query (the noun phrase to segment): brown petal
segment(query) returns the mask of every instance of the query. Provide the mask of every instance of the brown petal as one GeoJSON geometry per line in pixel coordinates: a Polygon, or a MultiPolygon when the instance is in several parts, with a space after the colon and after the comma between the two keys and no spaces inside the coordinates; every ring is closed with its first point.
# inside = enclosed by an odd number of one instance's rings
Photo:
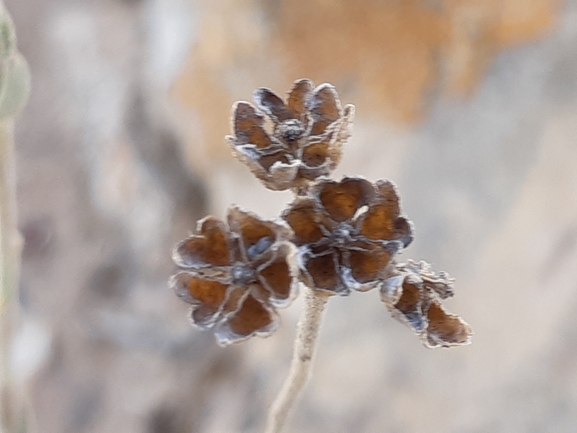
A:
{"type": "Polygon", "coordinates": [[[291,287],[292,278],[288,264],[284,261],[278,261],[273,263],[272,263],[259,272],[265,286],[272,291],[275,296],[281,299],[286,299],[289,295],[291,287]]]}
{"type": "Polygon", "coordinates": [[[377,195],[377,200],[382,203],[386,205],[389,209],[389,215],[397,217],[400,213],[400,208],[399,195],[395,184],[389,180],[385,179],[381,179],[376,182],[375,185],[378,192],[377,195]]]}
{"type": "Polygon", "coordinates": [[[271,303],[278,307],[283,307],[289,304],[293,299],[296,294],[298,284],[296,268],[289,264],[294,262],[295,247],[291,244],[285,241],[278,249],[273,260],[261,267],[258,271],[259,278],[264,287],[268,290],[271,303]]]}
{"type": "Polygon", "coordinates": [[[246,299],[238,312],[228,320],[231,328],[236,334],[245,336],[265,327],[271,323],[273,319],[269,311],[263,307],[264,306],[253,297],[249,295],[246,299]]]}
{"type": "Polygon", "coordinates": [[[231,253],[228,242],[228,233],[224,224],[219,220],[211,216],[209,216],[198,222],[197,235],[192,236],[184,240],[177,245],[173,253],[173,259],[176,264],[181,267],[199,269],[204,267],[219,266],[227,266],[231,264],[231,253]]]}
{"type": "Polygon", "coordinates": [[[374,249],[364,251],[360,250],[349,250],[349,256],[350,266],[352,273],[352,277],[361,284],[375,282],[382,277],[391,258],[391,253],[383,248],[372,248],[374,249]]]}
{"type": "Polygon", "coordinates": [[[339,274],[338,267],[338,261],[336,255],[329,250],[325,254],[308,258],[305,265],[306,270],[312,279],[312,288],[326,291],[334,293],[345,293],[347,290],[339,274]]]}
{"type": "Polygon", "coordinates": [[[427,336],[426,345],[429,347],[437,347],[439,346],[448,347],[456,345],[464,345],[470,343],[470,338],[472,334],[471,328],[460,317],[445,312],[443,308],[438,303],[432,303],[428,311],[427,316],[429,323],[427,330],[427,336]]]}
{"type": "Polygon", "coordinates": [[[283,164],[291,164],[287,156],[289,154],[284,150],[280,150],[275,152],[264,155],[258,158],[258,161],[265,170],[269,171],[272,166],[276,163],[279,162],[283,164]]]}
{"type": "Polygon", "coordinates": [[[309,100],[307,104],[313,118],[314,123],[312,128],[311,135],[319,135],[323,133],[331,123],[339,119],[341,112],[340,102],[336,90],[332,85],[325,83],[317,87],[314,91],[312,96],[309,100]]]}
{"type": "Polygon", "coordinates": [[[254,214],[243,210],[233,205],[228,211],[227,219],[232,232],[240,234],[240,241],[243,252],[247,260],[251,261],[265,253],[272,245],[276,240],[282,238],[287,239],[292,237],[292,232],[288,226],[274,222],[263,220],[254,214]]]}
{"type": "Polygon", "coordinates": [[[399,200],[395,185],[391,182],[387,180],[378,180],[375,185],[377,190],[374,204],[370,206],[368,210],[361,220],[361,234],[372,240],[391,240],[395,232],[395,224],[400,212],[400,207],[399,200]]]}
{"type": "Polygon", "coordinates": [[[202,329],[206,330],[212,328],[218,320],[219,315],[219,311],[201,304],[193,307],[190,313],[190,318],[193,324],[202,329]]]}
{"type": "Polygon", "coordinates": [[[288,97],[287,106],[294,111],[297,115],[301,116],[307,111],[306,104],[308,99],[309,99],[313,89],[313,84],[310,80],[306,79],[302,79],[295,82],[290,92],[288,97]]]}
{"type": "Polygon", "coordinates": [[[323,140],[329,143],[330,158],[334,166],[338,165],[342,156],[342,148],[343,146],[351,135],[352,124],[354,117],[355,110],[353,105],[347,105],[344,110],[342,116],[337,121],[333,122],[326,132],[319,136],[317,135],[312,137],[322,137],[323,140]]]}
{"type": "Polygon", "coordinates": [[[403,217],[399,217],[395,222],[393,239],[398,240],[402,243],[405,249],[413,240],[414,236],[412,223],[407,218],[403,217]]]}
{"type": "Polygon", "coordinates": [[[268,88],[259,88],[253,92],[253,98],[256,104],[260,109],[271,117],[275,122],[282,122],[290,119],[294,119],[295,117],[292,111],[286,107],[285,102],[268,88]]]}
{"type": "Polygon", "coordinates": [[[238,145],[252,144],[260,148],[265,148],[273,144],[273,140],[264,129],[264,117],[256,111],[254,107],[249,103],[240,101],[233,106],[233,125],[234,133],[236,137],[235,144],[238,145]]]}
{"type": "Polygon", "coordinates": [[[271,147],[264,156],[262,151],[255,150],[254,146],[249,145],[241,146],[237,146],[234,138],[229,136],[226,140],[231,147],[234,156],[247,166],[256,177],[268,188],[272,190],[285,190],[294,186],[294,182],[297,175],[300,163],[299,161],[289,161],[286,156],[287,152],[282,149],[276,150],[269,152],[271,147]]]}
{"type": "Polygon", "coordinates": [[[371,240],[392,240],[395,229],[395,222],[398,214],[388,206],[384,204],[371,205],[362,219],[360,234],[371,240]]]}
{"type": "Polygon", "coordinates": [[[302,199],[297,199],[283,216],[295,233],[295,244],[300,245],[313,243],[319,241],[323,236],[321,229],[316,221],[315,216],[316,211],[313,200],[308,198],[304,198],[302,199]]]}
{"type": "Polygon", "coordinates": [[[242,304],[238,310],[221,323],[217,329],[215,334],[220,344],[224,346],[241,341],[255,335],[267,336],[276,329],[277,325],[276,317],[273,311],[267,308],[250,294],[242,302],[242,304]]]}
{"type": "Polygon", "coordinates": [[[373,203],[359,221],[360,229],[361,234],[372,240],[399,240],[405,248],[413,241],[413,230],[411,222],[406,217],[399,217],[400,209],[399,197],[396,190],[396,186],[391,182],[387,180],[380,180],[376,182],[377,195],[373,203]]]}
{"type": "Polygon", "coordinates": [[[435,293],[442,299],[446,299],[450,297],[454,296],[453,280],[447,273],[442,271],[435,273],[430,264],[424,261],[416,262],[412,260],[408,260],[408,262],[404,264],[398,264],[397,268],[400,273],[415,275],[422,280],[424,288],[435,293]]]}
{"type": "Polygon", "coordinates": [[[234,285],[230,286],[226,295],[224,304],[222,307],[222,315],[224,316],[237,310],[244,297],[248,296],[248,289],[245,287],[234,285]]]}
{"type": "Polygon", "coordinates": [[[309,145],[303,149],[302,161],[306,166],[311,167],[317,167],[323,165],[330,157],[329,148],[328,143],[322,142],[317,142],[309,145]]]}
{"type": "Polygon", "coordinates": [[[319,185],[319,197],[325,209],[331,218],[337,222],[341,222],[351,219],[358,209],[370,202],[374,195],[374,190],[370,182],[364,179],[358,178],[344,178],[341,182],[329,181],[325,182],[319,185]]]}
{"type": "Polygon", "coordinates": [[[421,293],[419,288],[406,279],[403,283],[403,292],[398,302],[395,304],[394,309],[401,315],[404,320],[416,333],[422,333],[426,325],[426,320],[423,315],[421,300],[421,293]]]}
{"type": "Polygon", "coordinates": [[[210,281],[199,277],[194,274],[186,272],[181,272],[172,277],[170,285],[179,297],[189,304],[201,304],[215,311],[219,309],[225,300],[227,291],[227,285],[214,281],[210,281]]]}

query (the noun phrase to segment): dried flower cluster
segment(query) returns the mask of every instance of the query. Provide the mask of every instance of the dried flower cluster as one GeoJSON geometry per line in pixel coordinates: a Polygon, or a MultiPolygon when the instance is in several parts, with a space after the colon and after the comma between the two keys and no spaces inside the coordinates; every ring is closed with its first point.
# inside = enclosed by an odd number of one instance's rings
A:
{"type": "Polygon", "coordinates": [[[269,89],[263,88],[256,90],[253,96],[258,109],[249,103],[240,101],[233,106],[233,135],[226,138],[236,157],[248,166],[254,175],[264,183],[267,188],[274,190],[285,190],[291,188],[303,188],[311,181],[330,174],[336,167],[341,158],[342,146],[350,136],[350,130],[354,113],[354,106],[348,104],[343,111],[336,91],[331,84],[323,84],[315,88],[310,80],[303,79],[296,82],[290,92],[286,103],[269,89]],[[266,130],[265,118],[258,108],[268,116],[273,125],[271,133],[266,130]]]}
{"type": "Polygon", "coordinates": [[[171,286],[182,299],[192,305],[191,317],[194,324],[204,329],[213,329],[220,344],[225,345],[246,339],[254,335],[267,336],[278,327],[277,307],[287,307],[296,295],[299,282],[328,295],[348,295],[352,290],[363,291],[379,288],[382,300],[393,316],[414,331],[428,348],[469,344],[472,331],[462,319],[445,311],[440,302],[453,295],[452,280],[444,273],[435,274],[426,262],[398,264],[394,257],[413,241],[412,223],[402,214],[397,189],[390,180],[382,180],[372,183],[361,177],[345,177],[339,181],[327,178],[340,161],[343,146],[349,137],[354,111],[352,104],[342,108],[335,88],[328,83],[316,87],[307,79],[296,81],[285,102],[266,87],[256,90],[253,96],[256,107],[247,102],[237,102],[233,108],[232,123],[233,135],[226,138],[234,153],[267,188],[274,190],[292,190],[297,196],[277,220],[266,220],[233,206],[229,209],[226,223],[209,216],[198,223],[197,233],[179,243],[173,254],[173,260],[182,270],[171,278],[171,286]]]}
{"type": "Polygon", "coordinates": [[[309,287],[337,294],[348,295],[351,289],[366,291],[379,285],[387,277],[391,261],[395,254],[409,244],[412,239],[412,230],[410,222],[404,217],[400,216],[399,200],[393,184],[388,181],[378,181],[375,185],[360,177],[346,177],[339,182],[328,180],[320,180],[312,186],[306,196],[297,197],[284,213],[283,216],[295,233],[294,241],[299,249],[299,254],[302,279],[309,287]]]}
{"type": "Polygon", "coordinates": [[[432,348],[440,346],[448,347],[467,343],[472,332],[469,326],[460,317],[447,313],[440,302],[454,295],[453,286],[453,281],[446,273],[442,272],[435,274],[428,263],[422,261],[418,263],[410,260],[405,264],[398,264],[392,269],[393,274],[383,282],[380,289],[381,298],[393,316],[411,328],[416,334],[420,336],[425,346],[432,348]]]}
{"type": "Polygon", "coordinates": [[[223,346],[255,335],[266,336],[278,328],[278,319],[275,308],[288,305],[296,295],[297,282],[294,261],[295,248],[291,241],[292,233],[289,227],[283,222],[264,221],[255,215],[232,206],[227,215],[228,228],[224,222],[210,216],[198,222],[197,234],[179,243],[173,253],[173,260],[183,270],[172,277],[171,284],[180,298],[192,305],[191,317],[194,324],[204,329],[214,329],[218,340],[223,346]]]}

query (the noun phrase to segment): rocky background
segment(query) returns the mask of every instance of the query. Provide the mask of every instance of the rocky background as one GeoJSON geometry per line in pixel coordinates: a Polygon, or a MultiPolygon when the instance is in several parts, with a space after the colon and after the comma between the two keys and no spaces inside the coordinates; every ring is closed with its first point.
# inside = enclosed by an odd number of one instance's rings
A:
{"type": "Polygon", "coordinates": [[[269,217],[276,216],[292,195],[267,191],[230,154],[224,142],[232,101],[249,98],[254,88],[266,85],[281,94],[301,77],[335,84],[344,102],[357,105],[355,130],[336,176],[362,174],[371,180],[388,177],[398,184],[406,214],[415,222],[417,237],[401,258],[425,259],[457,279],[455,297],[446,306],[464,317],[476,331],[470,347],[429,351],[403,326],[392,320],[375,292],[330,299],[311,382],[299,405],[290,430],[304,433],[385,432],[573,432],[577,423],[577,152],[577,4],[575,0],[312,0],[306,3],[295,0],[4,0],[18,31],[20,49],[29,61],[33,77],[32,97],[17,125],[19,224],[25,239],[20,295],[21,319],[12,347],[14,373],[29,401],[28,431],[43,433],[249,433],[262,431],[267,410],[287,373],[300,301],[282,312],[284,327],[273,336],[224,349],[217,347],[212,336],[189,327],[186,307],[167,288],[172,244],[192,231],[196,220],[209,213],[222,217],[231,201],[269,217]]]}

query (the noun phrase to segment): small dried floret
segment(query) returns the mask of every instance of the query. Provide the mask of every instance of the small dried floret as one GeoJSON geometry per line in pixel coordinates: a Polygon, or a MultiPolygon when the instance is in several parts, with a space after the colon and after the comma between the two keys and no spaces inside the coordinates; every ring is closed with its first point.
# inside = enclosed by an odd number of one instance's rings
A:
{"type": "Polygon", "coordinates": [[[193,323],[203,329],[213,329],[220,344],[225,345],[246,339],[254,335],[269,336],[278,326],[276,307],[287,307],[294,298],[297,290],[296,269],[294,264],[295,248],[291,241],[293,233],[284,221],[264,220],[237,207],[231,207],[228,212],[226,224],[211,215],[198,222],[197,233],[178,243],[173,253],[173,261],[183,270],[172,277],[170,284],[180,298],[192,305],[191,318],[193,323]]]}
{"type": "Polygon", "coordinates": [[[226,138],[236,157],[248,166],[255,176],[262,181],[267,188],[275,190],[284,190],[290,188],[302,189],[312,180],[329,174],[334,170],[341,158],[342,146],[349,137],[354,113],[354,106],[348,105],[342,108],[337,92],[332,85],[325,83],[315,88],[312,82],[305,78],[295,82],[288,95],[286,103],[268,88],[261,88],[254,91],[253,98],[258,108],[247,102],[239,101],[233,106],[232,123],[233,135],[226,138]],[[266,114],[273,123],[273,131],[266,131],[265,117],[262,113],[266,114]]]}
{"type": "Polygon", "coordinates": [[[412,227],[410,222],[400,214],[399,198],[394,185],[389,180],[380,180],[374,184],[361,177],[344,177],[340,182],[324,179],[310,187],[308,196],[298,197],[282,215],[295,232],[295,243],[299,249],[298,258],[302,279],[310,287],[336,294],[347,295],[351,289],[366,291],[378,285],[388,274],[387,270],[393,256],[409,244],[412,239],[412,227]]]}
{"type": "Polygon", "coordinates": [[[453,281],[445,272],[434,273],[428,263],[422,261],[417,263],[410,260],[405,264],[396,264],[389,277],[381,284],[381,298],[391,312],[392,316],[412,329],[421,339],[426,347],[432,348],[439,347],[447,347],[469,344],[472,333],[471,327],[458,316],[446,312],[440,302],[444,299],[453,296],[453,281]]]}

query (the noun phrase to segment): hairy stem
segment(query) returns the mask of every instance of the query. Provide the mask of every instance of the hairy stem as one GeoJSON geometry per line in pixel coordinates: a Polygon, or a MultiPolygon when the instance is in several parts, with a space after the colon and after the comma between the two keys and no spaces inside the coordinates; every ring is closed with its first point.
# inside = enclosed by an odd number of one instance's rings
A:
{"type": "Polygon", "coordinates": [[[299,322],[293,352],[293,357],[289,373],[280,392],[270,410],[266,429],[266,433],[280,433],[285,426],[288,417],[310,376],[315,347],[323,314],[329,295],[323,292],[316,291],[306,287],[305,301],[299,322]]]}

